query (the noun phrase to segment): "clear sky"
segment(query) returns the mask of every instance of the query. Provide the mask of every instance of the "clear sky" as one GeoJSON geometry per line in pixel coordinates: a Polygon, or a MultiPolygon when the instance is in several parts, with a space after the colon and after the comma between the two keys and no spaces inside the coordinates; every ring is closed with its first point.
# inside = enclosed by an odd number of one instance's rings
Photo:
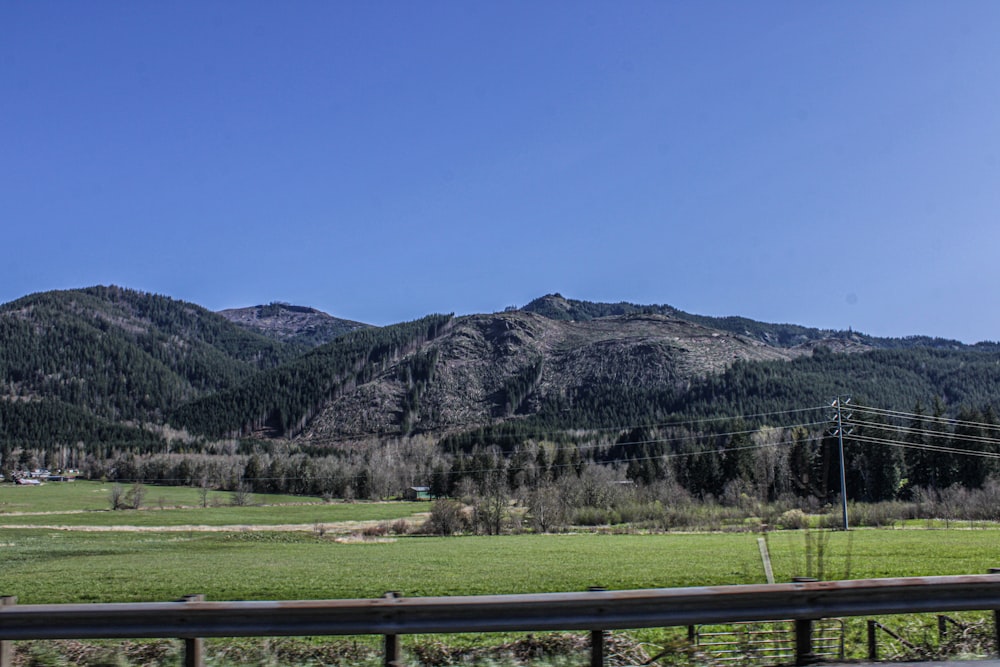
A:
{"type": "Polygon", "coordinates": [[[974,341],[1000,339],[1000,1],[638,2],[298,1],[82,2],[7,0],[0,7],[0,303],[37,291],[111,283],[195,302],[213,310],[282,300],[373,324],[390,324],[434,312],[489,313],[553,292],[582,300],[669,304],[688,311],[896,336],[924,334],[974,341]]]}

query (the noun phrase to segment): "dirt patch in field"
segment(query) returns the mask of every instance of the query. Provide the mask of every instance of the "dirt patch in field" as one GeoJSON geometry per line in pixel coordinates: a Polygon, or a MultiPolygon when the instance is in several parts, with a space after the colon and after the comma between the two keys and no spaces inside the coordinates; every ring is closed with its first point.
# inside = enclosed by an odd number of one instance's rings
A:
{"type": "Polygon", "coordinates": [[[396,538],[388,537],[372,537],[354,533],[337,537],[334,541],[341,544],[355,544],[388,543],[393,543],[398,540],[396,538]]]}

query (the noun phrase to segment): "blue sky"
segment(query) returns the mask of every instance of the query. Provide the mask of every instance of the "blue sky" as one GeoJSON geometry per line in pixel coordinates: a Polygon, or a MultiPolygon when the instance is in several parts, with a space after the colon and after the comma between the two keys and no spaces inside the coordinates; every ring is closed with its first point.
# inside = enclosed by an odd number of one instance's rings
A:
{"type": "Polygon", "coordinates": [[[586,300],[664,303],[703,315],[729,315],[894,336],[925,334],[974,341],[1000,339],[1000,261],[1000,39],[1000,3],[994,2],[410,2],[60,2],[11,0],[0,4],[0,212],[5,251],[0,262],[0,302],[38,291],[112,283],[192,301],[214,310],[283,300],[374,324],[389,324],[436,312],[493,312],[553,292],[586,300]]]}

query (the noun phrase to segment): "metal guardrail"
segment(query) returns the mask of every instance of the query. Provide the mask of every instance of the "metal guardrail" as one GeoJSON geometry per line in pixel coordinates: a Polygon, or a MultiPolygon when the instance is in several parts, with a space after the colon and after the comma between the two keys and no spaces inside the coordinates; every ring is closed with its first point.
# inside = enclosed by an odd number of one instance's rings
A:
{"type": "Polygon", "coordinates": [[[885,614],[1000,609],[1000,574],[975,575],[659,589],[516,595],[409,598],[394,596],[363,600],[265,601],[217,602],[191,598],[179,602],[17,605],[10,602],[0,606],[0,640],[131,638],[192,638],[254,636],[386,635],[387,664],[398,663],[398,634],[589,630],[593,638],[592,661],[603,654],[603,630],[713,624],[784,619],[796,621],[796,665],[816,661],[812,651],[812,622],[824,618],[885,614]]]}

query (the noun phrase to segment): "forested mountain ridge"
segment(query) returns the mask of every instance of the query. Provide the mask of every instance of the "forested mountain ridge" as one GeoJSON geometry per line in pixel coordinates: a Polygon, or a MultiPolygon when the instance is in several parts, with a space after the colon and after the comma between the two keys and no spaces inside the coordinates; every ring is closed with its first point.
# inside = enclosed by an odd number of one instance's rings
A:
{"type": "MultiPolygon", "coordinates": [[[[111,286],[33,294],[0,306],[0,399],[4,404],[1,437],[21,421],[29,403],[33,403],[33,430],[41,438],[54,429],[64,437],[66,429],[56,427],[73,414],[72,422],[92,424],[92,419],[113,424],[161,421],[164,415],[188,401],[236,384],[264,369],[275,367],[293,358],[298,352],[280,343],[245,330],[199,306],[164,297],[111,286]],[[52,420],[46,420],[39,406],[51,407],[52,420]]],[[[22,438],[30,435],[23,424],[16,429],[22,438]]],[[[83,432],[77,439],[88,440],[83,432]]]]}
{"type": "Polygon", "coordinates": [[[449,329],[452,315],[431,315],[416,321],[380,328],[364,328],[348,333],[281,366],[258,374],[230,388],[184,405],[168,417],[172,424],[203,435],[236,437],[253,435],[290,437],[299,433],[327,403],[347,393],[352,393],[395,364],[400,357],[412,353],[449,329]]]}
{"type": "Polygon", "coordinates": [[[436,315],[392,326],[358,328],[317,346],[295,333],[329,317],[310,308],[277,304],[259,307],[252,317],[270,321],[273,337],[263,336],[196,305],[115,286],[32,294],[0,307],[0,443],[131,442],[152,447],[149,425],[174,427],[208,439],[253,437],[322,444],[422,434],[462,447],[515,442],[530,433],[592,428],[612,428],[706,417],[731,417],[818,405],[841,393],[863,396],[874,404],[903,409],[940,398],[946,410],[1000,405],[1000,350],[994,342],[971,345],[931,338],[877,339],[858,334],[759,323],[741,318],[699,318],[665,306],[589,303],[551,295],[501,313],[463,316],[436,315]]]}
{"type": "Polygon", "coordinates": [[[366,324],[334,317],[314,308],[275,302],[264,305],[223,310],[218,313],[230,321],[245,328],[283,342],[301,345],[305,348],[310,348],[325,344],[346,333],[371,326],[366,324]]]}

